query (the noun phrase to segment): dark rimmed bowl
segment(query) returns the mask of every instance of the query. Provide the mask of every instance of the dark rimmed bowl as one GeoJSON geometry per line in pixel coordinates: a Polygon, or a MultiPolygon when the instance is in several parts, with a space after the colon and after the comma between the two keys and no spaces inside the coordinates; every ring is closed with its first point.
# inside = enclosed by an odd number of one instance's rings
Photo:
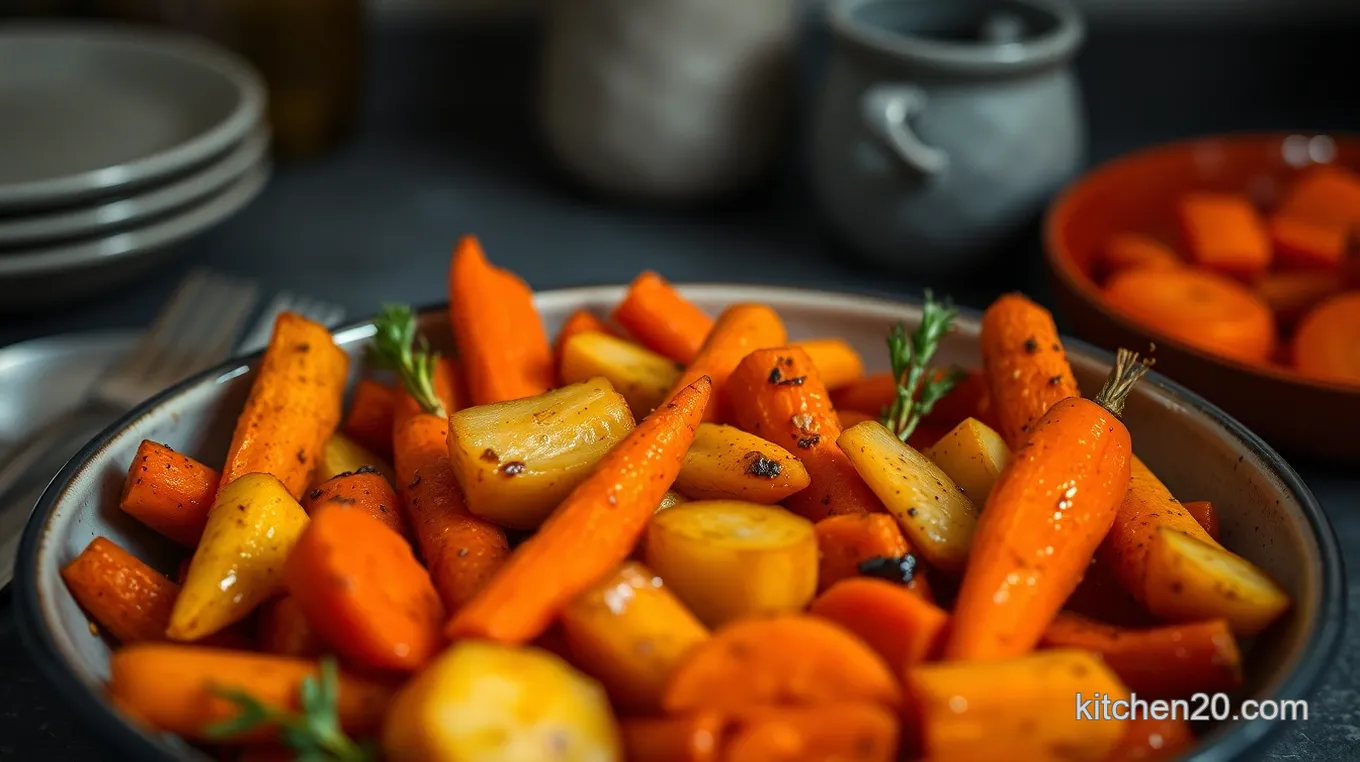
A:
{"type": "MultiPolygon", "coordinates": [[[[25,644],[41,669],[98,737],[127,758],[150,761],[212,759],[174,737],[150,733],[124,720],[104,697],[110,644],[91,633],[87,620],[63,585],[58,571],[95,537],[103,534],[164,571],[173,570],[181,552],[118,510],[117,498],[130,461],[141,439],[155,439],[210,464],[220,462],[259,361],[259,356],[229,362],[161,393],[106,430],[60,471],[39,502],[21,540],[15,586],[16,607],[25,644]]],[[[1287,463],[1239,423],[1185,389],[1154,373],[1134,392],[1125,414],[1140,456],[1184,499],[1208,499],[1221,508],[1223,542],[1270,573],[1294,596],[1295,608],[1246,649],[1247,682],[1242,698],[1308,699],[1336,653],[1343,632],[1345,589],[1341,554],[1333,531],[1319,504],[1287,463]]],[[[884,369],[882,336],[894,321],[917,322],[920,305],[825,292],[744,286],[694,285],[681,290],[710,313],[737,302],[763,302],[780,311],[793,338],[834,335],[844,337],[869,359],[871,371],[884,369]]],[[[1282,723],[1260,719],[1214,727],[1187,758],[1200,762],[1220,762],[1257,753],[1282,723]]],[[[571,312],[582,307],[603,314],[622,297],[622,286],[546,291],[535,298],[549,330],[554,332],[571,312]]],[[[942,361],[977,365],[979,317],[966,313],[940,351],[942,361]]],[[[1077,378],[1087,388],[1096,388],[1110,366],[1110,354],[1073,341],[1068,350],[1077,378]]],[[[450,345],[445,307],[423,310],[421,326],[437,348],[450,345]]],[[[374,330],[370,321],[336,331],[336,341],[356,357],[374,330]]]]}

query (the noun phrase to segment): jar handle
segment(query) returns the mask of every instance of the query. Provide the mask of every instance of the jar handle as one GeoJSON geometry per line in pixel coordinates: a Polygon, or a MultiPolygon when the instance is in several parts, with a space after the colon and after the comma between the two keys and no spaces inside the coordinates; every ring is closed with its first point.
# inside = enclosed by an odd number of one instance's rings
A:
{"type": "Polygon", "coordinates": [[[949,158],[947,153],[922,141],[909,124],[910,119],[920,114],[926,106],[926,95],[918,86],[904,84],[881,84],[869,88],[862,97],[861,104],[864,119],[870,130],[892,150],[903,163],[924,175],[938,175],[948,168],[949,158]]]}

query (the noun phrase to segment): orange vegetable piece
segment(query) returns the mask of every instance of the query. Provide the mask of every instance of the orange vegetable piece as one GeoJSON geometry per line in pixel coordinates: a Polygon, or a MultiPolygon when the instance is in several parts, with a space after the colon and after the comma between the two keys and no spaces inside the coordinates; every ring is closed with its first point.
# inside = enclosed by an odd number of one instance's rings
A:
{"type": "Polygon", "coordinates": [[[1293,324],[1314,306],[1343,289],[1343,284],[1338,274],[1334,272],[1313,270],[1268,273],[1254,283],[1254,291],[1268,306],[1281,324],[1293,324]]]}
{"type": "Polygon", "coordinates": [[[753,304],[738,304],[728,308],[720,315],[699,353],[677,380],[671,391],[672,396],[705,375],[711,379],[713,392],[703,420],[714,421],[725,418],[728,413],[725,392],[728,379],[742,359],[755,350],[784,345],[787,335],[781,320],[773,310],[763,305],[753,304]]]}
{"type": "Polygon", "coordinates": [[[1309,312],[1298,325],[1293,342],[1293,355],[1295,367],[1302,373],[1323,380],[1345,384],[1360,384],[1360,290],[1331,297],[1309,312]]]}
{"type": "Polygon", "coordinates": [[[554,360],[554,368],[560,368],[563,347],[568,339],[579,333],[598,332],[613,336],[618,335],[606,322],[588,310],[581,309],[574,312],[565,320],[555,339],[553,352],[554,360]]]}
{"type": "Polygon", "coordinates": [[[1276,258],[1282,265],[1307,268],[1337,268],[1345,257],[1349,247],[1351,228],[1349,223],[1324,222],[1287,214],[1276,214],[1270,219],[1269,230],[1276,258]]]}
{"type": "Polygon", "coordinates": [[[1244,194],[1196,192],[1187,194],[1180,199],[1177,209],[1183,234],[1192,259],[1199,265],[1236,277],[1252,277],[1265,271],[1271,264],[1272,252],[1266,227],[1252,203],[1244,194]]]}
{"type": "Polygon", "coordinates": [[[811,614],[833,621],[856,635],[877,652],[892,669],[899,674],[907,667],[928,660],[938,652],[949,616],[946,612],[900,584],[881,579],[859,577],[841,580],[813,601],[809,610],[811,614]]]}
{"type": "Polygon", "coordinates": [[[897,708],[902,697],[895,677],[883,660],[867,645],[840,626],[808,614],[739,619],[717,630],[709,640],[692,650],[673,674],[663,698],[663,707],[670,713],[711,711],[738,716],[760,706],[772,704],[836,704],[859,701],[897,708]]]}
{"type": "Polygon", "coordinates": [[[284,571],[289,591],[310,624],[343,658],[377,670],[415,671],[434,656],[443,645],[439,630],[446,612],[425,568],[417,561],[405,539],[372,516],[360,511],[329,508],[315,513],[288,558],[284,571]]]}
{"type": "Polygon", "coordinates": [[[837,419],[842,429],[848,428],[858,423],[865,421],[877,420],[877,418],[868,414],[854,410],[836,410],[837,419]]]}
{"type": "Polygon", "coordinates": [[[809,354],[825,386],[830,390],[846,387],[860,380],[863,376],[863,362],[857,351],[842,339],[832,338],[795,341],[791,345],[801,347],[809,354]]]}
{"type": "Polygon", "coordinates": [[[1263,363],[1271,357],[1276,343],[1276,332],[1270,309],[1264,301],[1242,284],[1216,274],[1200,270],[1185,269],[1174,271],[1128,271],[1113,278],[1106,286],[1104,294],[1108,304],[1118,312],[1150,329],[1206,352],[1248,363],[1263,363]]]}
{"type": "Polygon", "coordinates": [[[123,643],[163,640],[175,599],[179,592],[179,586],[106,538],[97,536],[81,553],[61,570],[62,577],[77,603],[106,631],[123,643]]]}
{"type": "Polygon", "coordinates": [[[1184,263],[1171,248],[1154,237],[1138,233],[1121,233],[1113,236],[1106,242],[1102,254],[1101,262],[1104,272],[1107,276],[1129,269],[1153,269],[1162,270],[1183,267],[1184,263]]]}
{"type": "Polygon", "coordinates": [[[370,451],[390,460],[392,450],[393,415],[398,396],[398,390],[370,379],[362,379],[355,386],[350,407],[341,428],[342,433],[370,451]]]}
{"type": "Polygon", "coordinates": [[[1348,169],[1330,165],[1317,165],[1303,173],[1289,189],[1279,208],[1280,213],[1325,223],[1360,224],[1360,176],[1348,169]]]}
{"type": "Polygon", "coordinates": [[[368,514],[401,536],[410,537],[410,531],[400,511],[399,499],[386,477],[372,467],[364,467],[352,473],[343,473],[323,483],[308,493],[303,504],[309,515],[315,518],[319,511],[334,507],[351,508],[368,514]]]}
{"type": "MultiPolygon", "coordinates": [[[[946,433],[968,417],[975,417],[993,428],[999,428],[992,407],[987,381],[981,371],[969,370],[961,381],[922,418],[923,424],[946,433]]],[[[850,422],[844,428],[864,420],[878,420],[886,407],[895,401],[897,384],[889,372],[868,375],[853,384],[831,391],[831,399],[838,413],[850,422]]]]}
{"type": "Polygon", "coordinates": [[[881,372],[868,375],[856,382],[835,390],[831,395],[833,405],[839,411],[854,411],[862,413],[876,420],[882,415],[884,408],[895,400],[897,383],[890,372],[881,372]]]}
{"type": "Polygon", "coordinates": [[[186,547],[195,548],[204,531],[220,478],[218,472],[164,445],[145,440],[140,445],[129,469],[120,499],[120,508],[157,532],[186,547]]]}
{"type": "MultiPolygon", "coordinates": [[[[460,410],[464,407],[466,392],[465,386],[462,380],[463,373],[458,361],[452,357],[440,357],[434,365],[432,377],[432,388],[443,406],[446,413],[451,414],[460,410]]],[[[424,413],[421,405],[404,389],[397,389],[396,394],[396,401],[393,413],[393,430],[410,417],[424,413]]]]}
{"type": "Polygon", "coordinates": [[[613,311],[612,318],[644,346],[677,362],[688,365],[696,358],[714,324],[714,319],[683,297],[663,278],[655,272],[645,271],[633,281],[624,299],[613,311]]]}
{"type": "Polygon", "coordinates": [[[1055,403],[1065,398],[1081,396],[1070,367],[1051,313],[1021,294],[1014,293],[999,297],[984,313],[981,331],[983,371],[998,424],[995,428],[1014,452],[1026,438],[1030,431],[1055,403]]]}
{"type": "Polygon", "coordinates": [[[1181,504],[1183,509],[1195,519],[1209,536],[1216,542],[1220,540],[1220,528],[1218,515],[1213,503],[1209,501],[1188,501],[1181,504]]]}
{"type": "Polygon", "coordinates": [[[268,653],[304,658],[315,658],[325,652],[326,645],[308,622],[297,600],[291,596],[285,595],[268,602],[261,607],[257,620],[257,640],[261,651],[268,653]]]}
{"type": "Polygon", "coordinates": [[[900,728],[898,719],[889,711],[878,705],[863,702],[799,707],[769,707],[752,713],[743,726],[734,732],[726,748],[725,762],[890,762],[897,759],[900,728]]]}
{"type": "Polygon", "coordinates": [[[726,721],[717,713],[699,713],[690,716],[661,718],[629,718],[621,720],[619,727],[625,759],[629,762],[718,762],[726,721]]]}
{"type": "Polygon", "coordinates": [[[727,393],[735,421],[745,430],[787,448],[803,461],[811,480],[810,486],[786,498],[783,505],[813,522],[833,515],[884,511],[882,504],[861,478],[836,443],[842,431],[825,388],[809,355],[797,346],[755,350],[744,357],[728,380],[727,393]]]}
{"type": "Polygon", "coordinates": [[[1082,580],[1064,605],[1064,609],[1106,623],[1127,627],[1150,626],[1156,623],[1139,601],[1124,588],[1107,563],[1101,561],[1100,550],[1088,567],[1082,580]]]}
{"type": "Polygon", "coordinates": [[[1175,759],[1194,745],[1195,737],[1188,723],[1183,719],[1157,719],[1139,716],[1127,721],[1125,732],[1114,750],[1105,758],[1104,762],[1158,762],[1175,759]]]}
{"type": "Polygon", "coordinates": [[[469,404],[480,405],[533,396],[554,387],[556,376],[552,352],[540,318],[534,307],[532,290],[521,278],[489,263],[477,238],[469,235],[462,238],[456,246],[449,275],[450,319],[468,384],[469,404]]]}
{"type": "MultiPolygon", "coordinates": [[[[873,558],[901,558],[912,552],[896,520],[887,513],[867,514],[846,514],[824,518],[814,525],[820,556],[818,576],[818,590],[824,591],[840,580],[858,577],[860,564],[873,558]]],[[[927,599],[932,597],[923,570],[919,569],[909,587],[927,599]]]]}

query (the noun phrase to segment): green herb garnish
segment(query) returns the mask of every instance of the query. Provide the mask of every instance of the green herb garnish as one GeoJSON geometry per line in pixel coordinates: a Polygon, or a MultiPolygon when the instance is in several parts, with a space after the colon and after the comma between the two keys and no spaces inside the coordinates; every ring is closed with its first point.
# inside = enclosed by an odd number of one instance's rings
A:
{"type": "Polygon", "coordinates": [[[439,359],[439,354],[431,351],[425,337],[418,334],[415,315],[408,305],[384,305],[375,323],[376,333],[370,346],[370,360],[378,367],[396,372],[406,390],[421,406],[425,412],[446,418],[446,411],[434,390],[433,379],[434,368],[439,359]]]}
{"type": "Polygon", "coordinates": [[[887,338],[892,372],[897,381],[896,398],[882,413],[882,423],[904,442],[908,440],[921,420],[967,374],[961,369],[953,367],[943,373],[937,372],[929,365],[941,339],[950,331],[958,311],[947,298],[943,304],[935,301],[931,292],[926,290],[920,326],[908,337],[903,324],[899,323],[891,330],[887,338]]]}

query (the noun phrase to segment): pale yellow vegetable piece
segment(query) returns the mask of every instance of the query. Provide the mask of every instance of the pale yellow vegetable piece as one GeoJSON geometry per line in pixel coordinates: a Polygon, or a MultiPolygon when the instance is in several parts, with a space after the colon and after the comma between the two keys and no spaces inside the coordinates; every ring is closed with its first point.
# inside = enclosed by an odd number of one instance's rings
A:
{"type": "Polygon", "coordinates": [[[573,334],[563,345],[559,373],[565,383],[577,383],[603,376],[625,397],[636,419],[640,420],[662,403],[681,373],[681,369],[672,360],[627,340],[596,331],[573,334]]]}
{"type": "Polygon", "coordinates": [[[690,501],[687,497],[673,490],[668,490],[663,496],[661,501],[657,509],[659,511],[668,509],[690,501]]]}
{"type": "Polygon", "coordinates": [[[324,444],[312,481],[314,487],[342,473],[353,472],[364,466],[369,466],[374,468],[396,487],[396,478],[392,466],[383,459],[337,431],[324,444]]]}
{"type": "Polygon", "coordinates": [[[1213,546],[1179,531],[1162,527],[1151,540],[1146,557],[1145,598],[1147,608],[1155,617],[1173,622],[1226,619],[1236,636],[1244,638],[1258,634],[1287,610],[1291,602],[1287,593],[1262,571],[1249,562],[1222,548],[1213,546]]]}
{"type": "Polygon", "coordinates": [[[1010,459],[1010,452],[1000,434],[971,416],[963,421],[935,444],[921,452],[952,479],[976,506],[983,506],[997,478],[1010,459]]]}
{"type": "Polygon", "coordinates": [[[567,386],[533,397],[468,408],[453,414],[450,419],[449,448],[454,471],[471,513],[509,528],[535,529],[588,474],[603,456],[635,427],[633,416],[624,398],[602,377],[567,386]]]}
{"type": "Polygon", "coordinates": [[[732,499],[773,505],[810,484],[808,472],[800,460],[780,446],[733,426],[710,423],[701,423],[674,484],[674,489],[693,499],[732,499]]]}
{"type": "Polygon", "coordinates": [[[674,669],[691,648],[709,638],[709,632],[652,570],[636,562],[627,562],[612,575],[602,580],[564,609],[559,620],[575,664],[602,682],[616,708],[642,713],[659,711],[661,696],[674,669]]]}
{"type": "Polygon", "coordinates": [[[923,556],[930,565],[948,574],[959,574],[964,567],[977,519],[977,511],[974,504],[947,474],[918,451],[904,443],[877,421],[865,421],[843,431],[837,443],[860,475],[898,521],[912,548],[923,556]]]}
{"type": "Polygon", "coordinates": [[[180,594],[175,602],[167,631],[168,639],[194,642],[247,617],[258,605],[284,591],[283,565],[309,520],[306,513],[281,482],[271,474],[251,473],[237,478],[221,490],[210,512],[202,539],[192,559],[180,594]]]}
{"type": "Polygon", "coordinates": [[[454,644],[423,670],[401,690],[388,710],[381,740],[384,761],[391,762],[621,762],[622,756],[618,730],[604,691],[599,684],[550,653],[534,648],[471,640],[454,644]]]}
{"type": "Polygon", "coordinates": [[[710,628],[742,617],[803,610],[814,594],[817,586],[818,548],[812,523],[782,508],[731,500],[692,501],[655,514],[645,537],[644,553],[647,566],[657,573],[676,596],[710,628]]]}

